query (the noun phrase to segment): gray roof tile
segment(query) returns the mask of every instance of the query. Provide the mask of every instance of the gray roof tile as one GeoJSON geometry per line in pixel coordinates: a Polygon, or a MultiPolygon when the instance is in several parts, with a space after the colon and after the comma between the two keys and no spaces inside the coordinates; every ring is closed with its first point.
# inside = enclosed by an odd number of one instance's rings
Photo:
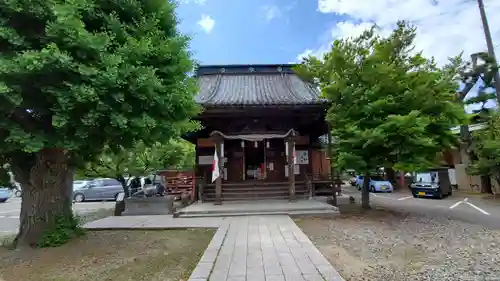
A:
{"type": "Polygon", "coordinates": [[[304,104],[316,104],[324,102],[318,90],[302,80],[292,71],[290,65],[283,66],[275,65],[251,66],[220,66],[200,67],[198,70],[198,75],[200,91],[195,100],[200,104],[207,106],[240,105],[281,105],[304,104]]]}

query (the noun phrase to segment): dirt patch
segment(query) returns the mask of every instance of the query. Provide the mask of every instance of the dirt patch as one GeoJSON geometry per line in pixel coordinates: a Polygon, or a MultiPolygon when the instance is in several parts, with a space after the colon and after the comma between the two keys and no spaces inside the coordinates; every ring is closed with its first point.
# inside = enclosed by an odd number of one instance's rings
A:
{"type": "Polygon", "coordinates": [[[52,248],[15,251],[0,248],[0,277],[7,281],[97,281],[115,280],[126,281],[170,281],[187,280],[211,239],[216,230],[202,229],[191,229],[187,230],[149,231],[134,230],[130,231],[102,231],[90,232],[84,237],[57,248],[52,248]]]}
{"type": "Polygon", "coordinates": [[[369,280],[392,281],[410,280],[414,281],[427,280],[451,280],[455,281],[466,280],[495,280],[500,274],[498,263],[500,259],[500,232],[495,230],[487,229],[480,226],[443,218],[434,218],[376,209],[364,212],[352,207],[336,218],[306,218],[295,220],[318,248],[347,281],[369,280]]]}
{"type": "Polygon", "coordinates": [[[115,215],[114,214],[114,210],[110,208],[103,208],[88,212],[81,214],[77,214],[77,216],[81,225],[83,225],[89,222],[115,215]]]}

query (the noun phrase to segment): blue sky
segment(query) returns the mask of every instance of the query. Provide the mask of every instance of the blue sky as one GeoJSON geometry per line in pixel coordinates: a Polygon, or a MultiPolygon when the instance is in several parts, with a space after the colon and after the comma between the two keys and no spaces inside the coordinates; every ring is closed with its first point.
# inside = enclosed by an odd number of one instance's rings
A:
{"type": "MultiPolygon", "coordinates": [[[[466,57],[472,53],[485,50],[485,43],[478,10],[475,1],[451,0],[301,0],[175,0],[181,3],[176,11],[181,22],[180,30],[192,37],[191,48],[200,64],[217,64],[282,63],[294,62],[302,54],[320,54],[326,50],[335,38],[356,36],[375,23],[380,27],[380,33],[389,34],[398,20],[408,20],[418,28],[418,35],[415,42],[417,49],[423,50],[425,55],[435,57],[438,62],[446,63],[447,57],[456,55],[463,51],[466,57]]],[[[500,47],[500,18],[493,12],[500,10],[500,0],[483,0],[489,17],[491,32],[496,45],[500,47]]]]}
{"type": "MultiPolygon", "coordinates": [[[[278,64],[298,62],[299,57],[310,54],[318,56],[329,49],[334,39],[357,36],[364,30],[375,24],[380,27],[379,34],[388,35],[395,26],[398,20],[407,20],[417,27],[416,50],[420,50],[428,57],[433,56],[440,65],[447,63],[447,58],[463,52],[464,59],[468,59],[470,54],[487,50],[476,1],[450,0],[264,0],[175,0],[180,3],[177,12],[180,22],[180,31],[192,37],[191,48],[195,59],[201,64],[278,64]]],[[[492,35],[497,55],[500,56],[500,18],[494,13],[500,10],[500,0],[483,0],[489,20],[492,35]]]]}
{"type": "Polygon", "coordinates": [[[238,64],[261,63],[288,63],[296,60],[297,56],[307,48],[321,44],[322,37],[328,37],[327,33],[333,22],[343,18],[342,16],[317,12],[317,2],[313,0],[207,0],[202,4],[198,1],[191,1],[187,3],[182,3],[178,9],[178,15],[181,20],[181,30],[193,37],[191,48],[195,54],[195,58],[203,64],[238,64]],[[214,21],[213,27],[209,29],[203,29],[199,22],[202,16],[209,17],[214,21]]]}

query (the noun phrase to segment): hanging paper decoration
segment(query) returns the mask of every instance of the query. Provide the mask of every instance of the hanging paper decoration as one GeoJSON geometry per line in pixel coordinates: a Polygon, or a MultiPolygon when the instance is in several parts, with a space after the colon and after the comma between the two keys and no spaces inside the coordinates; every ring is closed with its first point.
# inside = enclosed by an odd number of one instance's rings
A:
{"type": "Polygon", "coordinates": [[[270,148],[270,142],[268,141],[266,141],[266,148],[270,148]]]}
{"type": "Polygon", "coordinates": [[[254,143],[254,147],[257,148],[258,148],[258,143],[256,140],[254,143]]]}
{"type": "Polygon", "coordinates": [[[297,163],[297,157],[295,147],[295,143],[293,146],[293,164],[296,165],[297,163]]]}
{"type": "Polygon", "coordinates": [[[241,142],[241,147],[244,148],[245,146],[245,142],[243,139],[241,142]]]}

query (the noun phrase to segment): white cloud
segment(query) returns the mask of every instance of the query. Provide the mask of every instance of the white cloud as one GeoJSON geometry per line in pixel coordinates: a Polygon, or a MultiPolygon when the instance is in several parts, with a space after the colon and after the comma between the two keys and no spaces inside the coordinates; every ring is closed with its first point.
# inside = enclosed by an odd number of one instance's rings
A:
{"type": "MultiPolygon", "coordinates": [[[[381,34],[389,34],[398,20],[408,20],[417,27],[418,34],[415,42],[418,50],[423,50],[425,55],[435,57],[438,63],[447,63],[447,57],[454,56],[463,51],[467,57],[472,53],[480,51],[486,51],[486,45],[478,8],[475,0],[382,0],[318,0],[318,11],[322,13],[330,13],[350,17],[348,21],[338,22],[332,27],[330,40],[322,46],[310,48],[299,55],[299,59],[303,54],[311,54],[318,55],[329,49],[332,41],[340,37],[350,37],[359,35],[361,31],[375,23],[379,26],[381,34]]],[[[500,51],[500,18],[496,15],[500,9],[500,0],[483,0],[487,11],[489,23],[494,43],[497,47],[497,58],[500,51]]]]}
{"type": "Polygon", "coordinates": [[[189,4],[193,3],[191,4],[204,5],[206,2],[206,0],[179,0],[179,3],[184,4],[189,4]]]}
{"type": "Polygon", "coordinates": [[[265,5],[261,7],[261,9],[263,12],[263,16],[265,21],[268,22],[276,18],[282,17],[283,15],[283,14],[280,8],[276,5],[265,5]]]}
{"type": "Polygon", "coordinates": [[[293,1],[295,2],[292,2],[288,5],[282,7],[275,5],[264,5],[260,7],[262,12],[262,17],[264,18],[265,22],[269,22],[273,20],[274,19],[281,18],[285,18],[285,22],[288,23],[289,19],[287,15],[297,4],[297,1],[293,1]]]}
{"type": "Polygon", "coordinates": [[[211,16],[203,14],[198,22],[198,26],[199,24],[203,30],[207,33],[210,33],[213,28],[215,24],[215,21],[211,16]]]}

